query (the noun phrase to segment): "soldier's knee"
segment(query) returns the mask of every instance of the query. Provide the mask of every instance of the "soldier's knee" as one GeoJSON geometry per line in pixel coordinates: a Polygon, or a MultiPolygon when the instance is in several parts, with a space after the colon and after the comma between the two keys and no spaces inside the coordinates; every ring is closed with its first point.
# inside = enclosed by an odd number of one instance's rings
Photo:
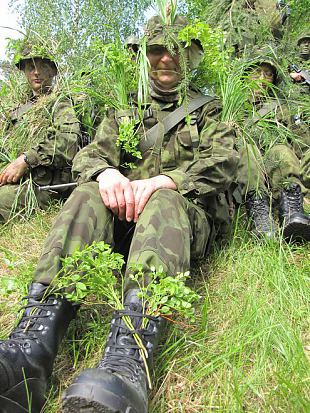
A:
{"type": "Polygon", "coordinates": [[[273,146],[268,152],[267,157],[267,158],[272,159],[276,159],[280,160],[289,158],[294,157],[296,156],[291,148],[286,145],[282,144],[281,144],[273,146]]]}
{"type": "Polygon", "coordinates": [[[167,204],[168,203],[174,203],[178,202],[183,201],[183,196],[178,192],[174,190],[170,189],[167,189],[163,188],[165,189],[160,189],[154,192],[151,197],[150,201],[154,202],[159,202],[163,207],[163,203],[167,204]]]}

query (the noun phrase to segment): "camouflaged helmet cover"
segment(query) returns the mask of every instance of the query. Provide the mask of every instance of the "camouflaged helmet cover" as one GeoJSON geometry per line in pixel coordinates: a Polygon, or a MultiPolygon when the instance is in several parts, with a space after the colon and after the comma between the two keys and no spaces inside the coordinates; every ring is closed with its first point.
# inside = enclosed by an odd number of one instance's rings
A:
{"type": "Polygon", "coordinates": [[[54,65],[57,71],[57,66],[54,57],[51,52],[51,51],[47,49],[44,45],[36,43],[25,42],[22,46],[20,51],[15,54],[13,63],[19,70],[23,70],[26,59],[27,60],[38,58],[45,59],[51,61],[54,65]]]}
{"type": "Polygon", "coordinates": [[[125,41],[125,45],[129,46],[130,45],[137,45],[137,47],[140,43],[140,39],[137,36],[133,35],[131,35],[127,37],[125,41]]]}
{"type": "MultiPolygon", "coordinates": [[[[173,24],[163,24],[161,18],[158,16],[154,16],[148,20],[145,30],[144,30],[147,41],[147,45],[150,46],[155,45],[164,46],[168,43],[178,38],[178,33],[187,26],[190,25],[188,21],[184,16],[176,15],[173,24]]],[[[198,39],[192,39],[192,43],[191,46],[185,48],[188,53],[188,60],[190,69],[196,69],[202,59],[203,55],[203,49],[201,44],[198,39]]]]}
{"type": "Polygon", "coordinates": [[[248,59],[246,61],[248,65],[247,66],[246,72],[247,72],[252,69],[263,64],[267,64],[271,66],[273,68],[275,75],[274,84],[277,85],[280,81],[280,76],[279,65],[276,60],[275,57],[270,55],[270,49],[269,51],[264,49],[257,49],[256,51],[252,53],[252,56],[248,59]]]}
{"type": "Polygon", "coordinates": [[[308,33],[304,33],[298,37],[297,42],[298,47],[302,41],[306,39],[310,40],[310,34],[308,33]]]}

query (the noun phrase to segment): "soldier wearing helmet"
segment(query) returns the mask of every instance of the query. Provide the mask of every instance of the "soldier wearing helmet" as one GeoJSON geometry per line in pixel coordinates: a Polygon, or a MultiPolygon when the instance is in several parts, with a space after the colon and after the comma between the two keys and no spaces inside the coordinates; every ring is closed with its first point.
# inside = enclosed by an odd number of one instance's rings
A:
{"type": "Polygon", "coordinates": [[[1,151],[7,155],[8,159],[18,152],[18,157],[5,165],[0,174],[0,223],[5,223],[15,214],[25,210],[29,211],[27,199],[30,190],[34,191],[38,205],[44,209],[48,207],[51,199],[65,196],[67,192],[51,193],[38,191],[38,187],[42,185],[66,184],[71,181],[71,163],[77,151],[77,144],[80,131],[79,124],[69,99],[65,98],[59,99],[53,91],[53,81],[57,73],[57,65],[51,53],[41,43],[30,43],[26,40],[22,45],[21,51],[16,53],[14,60],[16,67],[24,73],[30,90],[27,101],[21,104],[10,113],[2,125],[2,136],[0,137],[1,151]]]}
{"type": "Polygon", "coordinates": [[[303,204],[303,197],[308,191],[303,180],[301,170],[301,161],[310,144],[309,131],[301,124],[296,123],[292,114],[293,109],[280,97],[277,87],[280,81],[279,68],[274,58],[261,56],[254,59],[254,65],[250,63],[250,70],[247,74],[247,78],[250,82],[250,93],[252,106],[249,111],[248,118],[243,126],[244,136],[249,136],[251,141],[240,150],[241,160],[239,168],[238,183],[242,190],[242,195],[245,199],[246,208],[253,225],[253,232],[258,236],[274,237],[276,233],[274,220],[271,212],[269,186],[273,198],[279,206],[279,221],[282,228],[284,238],[288,240],[310,240],[310,218],[304,213],[303,204]]]}
{"type": "Polygon", "coordinates": [[[138,37],[134,35],[130,35],[132,36],[127,37],[125,41],[125,47],[134,54],[137,54],[139,47],[139,45],[140,41],[138,37]]]}
{"type": "Polygon", "coordinates": [[[298,58],[294,61],[294,65],[290,65],[289,70],[290,68],[290,77],[295,83],[299,83],[302,87],[301,90],[299,87],[298,93],[302,93],[309,94],[310,82],[310,58],[309,60],[310,54],[310,36],[308,33],[304,33],[297,39],[298,54],[298,58]]]}
{"type": "Polygon", "coordinates": [[[63,395],[63,411],[67,413],[85,410],[148,413],[147,371],[134,337],[138,335],[144,344],[146,354],[145,359],[150,369],[157,342],[161,335],[163,321],[161,317],[148,317],[140,298],[138,283],[130,277],[131,267],[140,265],[147,284],[154,267],[171,276],[189,269],[191,260],[204,257],[216,235],[229,228],[231,221],[230,207],[226,193],[235,175],[239,159],[235,146],[235,133],[229,126],[218,120],[221,108],[217,99],[194,90],[185,83],[186,72],[197,66],[202,54],[200,43],[191,38],[185,46],[178,39],[178,34],[188,23],[181,15],[164,21],[156,15],[147,23],[146,32],[150,95],[141,115],[134,98],[131,106],[125,110],[110,109],[98,129],[94,141],[79,152],[74,162],[74,174],[80,184],[68,200],[48,237],[30,289],[31,302],[27,308],[31,311],[47,302],[54,317],[44,317],[44,311],[37,315],[37,321],[48,334],[36,334],[37,342],[30,340],[27,352],[21,346],[12,348],[10,338],[0,348],[0,360],[10,377],[9,383],[4,373],[0,378],[0,386],[15,403],[23,404],[21,395],[28,377],[32,377],[32,402],[40,405],[60,342],[70,321],[75,315],[74,306],[61,295],[55,301],[48,287],[62,266],[62,257],[95,241],[103,241],[119,247],[120,233],[130,244],[125,278],[124,299],[125,312],[119,310],[114,313],[105,350],[98,367],[82,372],[63,395]],[[141,156],[134,158],[115,143],[124,120],[135,120],[141,156]],[[135,331],[126,328],[124,316],[131,318],[135,331]],[[22,388],[11,396],[10,388],[18,385],[22,388]],[[125,167],[129,161],[134,164],[134,168],[125,167]]]}

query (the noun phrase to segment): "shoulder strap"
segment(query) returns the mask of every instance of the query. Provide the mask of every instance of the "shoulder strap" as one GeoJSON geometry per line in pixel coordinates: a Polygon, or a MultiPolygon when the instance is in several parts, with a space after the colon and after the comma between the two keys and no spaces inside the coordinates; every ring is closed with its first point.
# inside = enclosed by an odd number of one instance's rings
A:
{"type": "Polygon", "coordinates": [[[26,103],[20,106],[11,112],[10,117],[12,121],[15,121],[22,117],[23,115],[29,111],[32,106],[33,106],[34,102],[30,100],[26,103]]]}
{"type": "Polygon", "coordinates": [[[247,122],[246,123],[247,126],[250,127],[254,125],[258,122],[265,116],[270,113],[273,112],[276,107],[280,104],[281,104],[281,101],[277,100],[273,100],[275,101],[270,102],[266,105],[265,105],[260,109],[258,110],[257,114],[247,122]]]}
{"type": "MultiPolygon", "coordinates": [[[[217,98],[215,97],[204,95],[193,99],[183,105],[167,115],[162,121],[164,135],[166,134],[189,114],[193,112],[203,106],[207,103],[212,101],[217,98]]],[[[159,123],[158,123],[147,131],[144,137],[140,141],[140,149],[142,153],[144,153],[154,146],[155,143],[158,136],[159,123]]]]}

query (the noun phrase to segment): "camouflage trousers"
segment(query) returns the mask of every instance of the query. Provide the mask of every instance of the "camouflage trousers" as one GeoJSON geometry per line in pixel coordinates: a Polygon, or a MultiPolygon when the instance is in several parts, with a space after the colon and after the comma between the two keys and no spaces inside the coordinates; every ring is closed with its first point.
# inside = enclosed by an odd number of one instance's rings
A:
{"type": "MultiPolygon", "coordinates": [[[[128,238],[132,238],[127,263],[127,268],[134,264],[141,264],[146,275],[150,273],[150,268],[162,266],[165,272],[170,275],[189,270],[191,258],[203,258],[208,242],[211,236],[211,225],[203,209],[190,202],[176,191],[162,189],[155,192],[150,198],[138,220],[132,229],[132,234],[126,233],[128,238]]],[[[48,285],[61,270],[61,259],[71,254],[77,249],[81,249],[95,241],[103,241],[115,247],[118,241],[116,234],[127,232],[114,227],[123,223],[114,218],[112,213],[102,202],[97,182],[88,182],[76,188],[63,207],[52,229],[45,242],[42,255],[37,266],[34,277],[35,281],[48,285]]],[[[132,287],[132,281],[126,276],[125,290],[132,287]]]]}
{"type": "MultiPolygon", "coordinates": [[[[310,148],[305,154],[305,155],[302,160],[301,171],[302,175],[302,179],[305,185],[309,190],[310,193],[310,148]]],[[[310,195],[309,192],[308,194],[310,195]]]]}
{"type": "Polygon", "coordinates": [[[240,160],[237,177],[237,190],[235,190],[234,195],[238,203],[241,203],[241,199],[246,198],[247,193],[253,191],[259,193],[271,191],[274,199],[277,199],[281,190],[286,186],[292,183],[298,183],[305,195],[309,187],[305,179],[306,173],[302,174],[302,169],[301,162],[292,147],[288,145],[281,144],[273,146],[263,157],[256,145],[247,144],[239,150],[240,160]]]}
{"type": "Polygon", "coordinates": [[[29,214],[33,208],[38,207],[42,209],[47,209],[51,200],[55,198],[55,195],[47,192],[40,192],[36,189],[31,189],[26,181],[24,184],[8,184],[0,187],[0,224],[3,224],[9,221],[12,217],[23,215],[27,215],[27,211],[29,214]]]}

